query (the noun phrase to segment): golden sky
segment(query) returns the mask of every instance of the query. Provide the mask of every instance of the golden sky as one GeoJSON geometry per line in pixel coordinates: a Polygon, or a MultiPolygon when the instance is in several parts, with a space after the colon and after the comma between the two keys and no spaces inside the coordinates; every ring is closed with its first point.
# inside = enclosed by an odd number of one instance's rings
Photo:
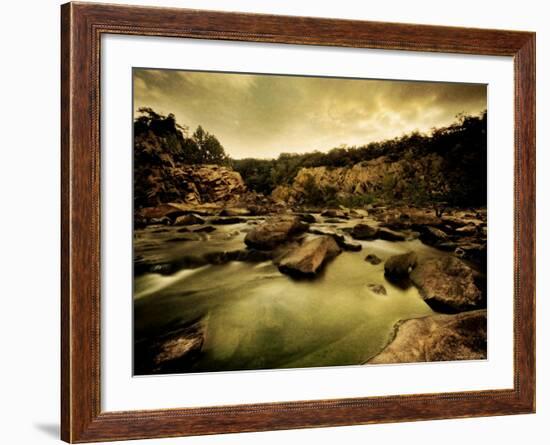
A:
{"type": "Polygon", "coordinates": [[[452,122],[458,113],[477,114],[486,108],[486,86],[475,84],[397,81],[290,76],[198,72],[172,70],[134,69],[134,111],[141,107],[150,107],[160,114],[174,113],[178,123],[189,127],[191,132],[200,124],[219,139],[228,154],[235,159],[247,157],[266,158],[277,157],[281,152],[300,153],[316,150],[325,151],[341,145],[360,145],[395,137],[416,130],[423,132],[452,122]]]}

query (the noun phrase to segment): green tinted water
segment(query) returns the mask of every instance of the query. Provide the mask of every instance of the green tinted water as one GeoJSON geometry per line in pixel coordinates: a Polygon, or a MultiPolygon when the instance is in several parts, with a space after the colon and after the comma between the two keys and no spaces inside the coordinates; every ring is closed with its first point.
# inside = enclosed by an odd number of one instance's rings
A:
{"type": "MultiPolygon", "coordinates": [[[[232,262],[224,265],[208,265],[195,269],[180,270],[170,275],[146,274],[136,278],[134,294],[134,333],[136,341],[161,335],[174,325],[203,318],[206,329],[206,336],[202,350],[191,370],[195,372],[362,364],[386,345],[397,320],[422,316],[433,313],[414,288],[402,289],[391,284],[384,277],[383,264],[373,265],[363,260],[368,253],[374,253],[384,260],[389,256],[413,250],[422,256],[442,255],[419,241],[392,242],[379,240],[362,243],[362,252],[344,252],[333,260],[315,280],[297,281],[280,273],[271,262],[253,263],[232,262]],[[375,294],[367,284],[383,284],[388,295],[375,294]]],[[[136,253],[167,261],[183,254],[199,254],[209,251],[242,249],[245,231],[250,229],[250,223],[233,226],[219,227],[217,231],[196,241],[167,242],[176,232],[177,228],[170,228],[165,232],[155,233],[149,228],[139,233],[135,243],[136,253]]]]}

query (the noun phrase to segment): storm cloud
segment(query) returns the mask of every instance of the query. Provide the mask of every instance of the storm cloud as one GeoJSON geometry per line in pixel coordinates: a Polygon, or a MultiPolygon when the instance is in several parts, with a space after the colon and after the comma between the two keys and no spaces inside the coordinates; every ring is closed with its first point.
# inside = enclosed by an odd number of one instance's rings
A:
{"type": "Polygon", "coordinates": [[[426,133],[432,128],[450,124],[459,113],[477,114],[486,109],[486,85],[472,84],[330,78],[251,74],[240,74],[147,69],[134,69],[134,111],[141,107],[150,107],[162,114],[174,113],[178,123],[187,126],[192,132],[199,124],[218,138],[230,156],[237,159],[246,157],[267,158],[276,157],[283,152],[303,153],[313,150],[327,151],[332,148],[343,145],[353,146],[400,136],[415,130],[426,133]]]}

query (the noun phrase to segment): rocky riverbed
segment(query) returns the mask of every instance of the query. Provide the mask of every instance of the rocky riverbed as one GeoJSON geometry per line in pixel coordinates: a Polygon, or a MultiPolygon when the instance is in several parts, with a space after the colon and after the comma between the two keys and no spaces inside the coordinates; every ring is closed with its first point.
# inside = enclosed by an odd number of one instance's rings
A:
{"type": "Polygon", "coordinates": [[[438,217],[433,209],[373,207],[357,209],[320,209],[250,206],[225,207],[213,204],[165,204],[140,210],[135,219],[134,246],[134,340],[135,374],[219,371],[442,360],[483,359],[486,355],[486,209],[448,210],[438,217]]]}

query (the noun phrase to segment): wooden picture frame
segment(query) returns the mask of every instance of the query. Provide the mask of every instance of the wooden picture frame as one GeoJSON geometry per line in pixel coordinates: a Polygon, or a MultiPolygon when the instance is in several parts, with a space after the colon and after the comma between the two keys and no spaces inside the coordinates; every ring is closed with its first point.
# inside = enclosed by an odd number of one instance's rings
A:
{"type": "Polygon", "coordinates": [[[531,413],[535,410],[535,33],[523,32],[311,18],[83,3],[69,3],[62,6],[61,88],[62,202],[62,227],[61,326],[62,330],[61,435],[66,442],[86,442],[329,426],[531,413]],[[514,345],[514,389],[324,400],[125,412],[102,412],[100,401],[100,126],[100,39],[103,34],[118,34],[312,45],[507,56],[513,57],[515,74],[515,112],[514,345]]]}

